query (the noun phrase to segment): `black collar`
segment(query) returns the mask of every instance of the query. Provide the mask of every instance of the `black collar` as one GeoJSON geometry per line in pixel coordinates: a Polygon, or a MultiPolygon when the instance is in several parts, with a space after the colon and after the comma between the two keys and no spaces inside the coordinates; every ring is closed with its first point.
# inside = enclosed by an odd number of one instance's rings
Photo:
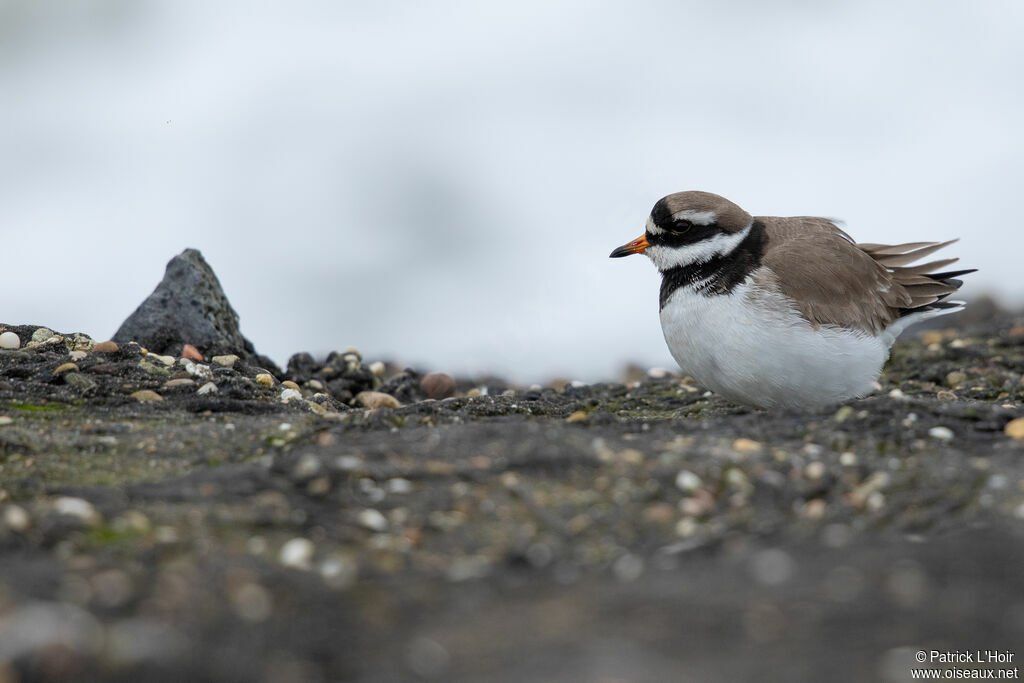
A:
{"type": "Polygon", "coordinates": [[[748,234],[732,251],[726,254],[718,254],[705,262],[675,267],[663,273],[660,295],[660,309],[664,308],[672,294],[680,287],[693,286],[696,292],[708,296],[727,294],[746,279],[749,274],[761,265],[761,259],[766,239],[764,225],[755,219],[748,234]]]}

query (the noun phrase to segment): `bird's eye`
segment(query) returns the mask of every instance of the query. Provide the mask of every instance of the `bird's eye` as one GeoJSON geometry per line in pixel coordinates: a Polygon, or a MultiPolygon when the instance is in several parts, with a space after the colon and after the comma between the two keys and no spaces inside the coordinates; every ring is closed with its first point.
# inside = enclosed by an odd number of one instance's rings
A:
{"type": "Polygon", "coordinates": [[[684,220],[675,220],[669,231],[675,234],[683,234],[690,230],[693,224],[688,221],[684,220]]]}

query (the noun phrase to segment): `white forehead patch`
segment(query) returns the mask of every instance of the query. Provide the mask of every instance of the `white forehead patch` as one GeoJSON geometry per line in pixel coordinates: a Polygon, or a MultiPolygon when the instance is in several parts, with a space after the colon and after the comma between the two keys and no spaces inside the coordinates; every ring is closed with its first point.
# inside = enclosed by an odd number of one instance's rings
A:
{"type": "Polygon", "coordinates": [[[649,246],[644,252],[653,262],[659,271],[664,271],[677,267],[697,264],[709,261],[717,255],[725,255],[731,253],[749,234],[752,226],[748,226],[737,233],[727,234],[719,233],[697,242],[677,247],[658,245],[649,246]]]}
{"type": "Polygon", "coordinates": [[[716,212],[712,211],[702,211],[691,209],[687,209],[672,214],[672,218],[686,220],[695,225],[707,226],[716,223],[718,218],[716,212]]]}
{"type": "Polygon", "coordinates": [[[647,233],[654,234],[660,234],[664,233],[664,230],[656,225],[652,217],[648,217],[646,224],[646,229],[647,233]]]}

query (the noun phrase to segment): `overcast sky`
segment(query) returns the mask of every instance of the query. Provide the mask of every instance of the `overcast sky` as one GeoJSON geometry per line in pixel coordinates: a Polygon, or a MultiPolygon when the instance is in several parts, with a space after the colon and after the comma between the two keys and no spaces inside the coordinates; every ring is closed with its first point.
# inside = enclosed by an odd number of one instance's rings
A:
{"type": "Polygon", "coordinates": [[[857,240],[875,242],[963,238],[951,251],[982,271],[970,277],[966,296],[992,291],[1005,303],[1024,303],[1019,208],[1024,190],[1024,4],[1019,1],[706,2],[331,2],[265,3],[188,0],[0,0],[0,320],[109,337],[161,279],[166,261],[186,247],[198,247],[213,266],[256,348],[283,364],[291,353],[357,346],[365,353],[458,373],[491,370],[533,382],[557,373],[591,381],[615,375],[627,359],[672,368],[657,320],[658,276],[646,258],[607,259],[610,250],[640,234],[652,203],[669,192],[696,188],[721,193],[755,214],[837,216],[857,240]]]}

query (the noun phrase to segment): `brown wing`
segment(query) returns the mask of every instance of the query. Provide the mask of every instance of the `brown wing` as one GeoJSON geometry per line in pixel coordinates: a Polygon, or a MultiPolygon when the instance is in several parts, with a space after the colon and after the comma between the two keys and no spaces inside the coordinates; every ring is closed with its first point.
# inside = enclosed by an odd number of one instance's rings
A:
{"type": "Polygon", "coordinates": [[[811,217],[759,217],[766,230],[767,241],[762,261],[776,273],[780,290],[794,301],[802,315],[814,325],[831,324],[877,333],[901,316],[913,311],[943,305],[941,300],[958,289],[961,283],[953,278],[961,273],[936,273],[932,272],[957,260],[949,259],[913,266],[909,264],[951,243],[922,242],[899,245],[855,244],[847,234],[827,219],[811,217]]]}

